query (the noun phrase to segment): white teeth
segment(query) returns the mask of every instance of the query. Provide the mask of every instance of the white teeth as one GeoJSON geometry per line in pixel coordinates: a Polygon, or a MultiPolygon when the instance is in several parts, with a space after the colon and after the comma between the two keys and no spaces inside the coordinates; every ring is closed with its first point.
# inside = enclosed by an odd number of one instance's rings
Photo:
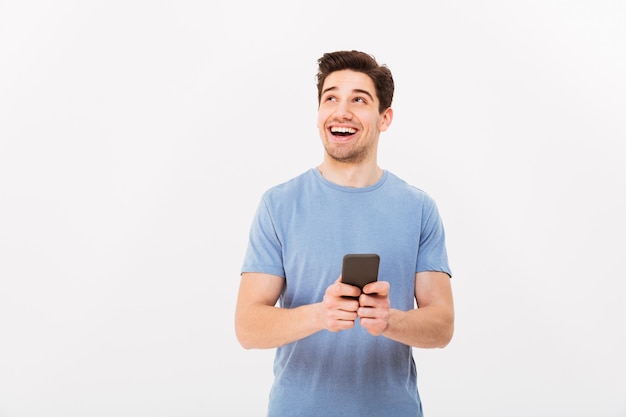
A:
{"type": "Polygon", "coordinates": [[[331,132],[336,133],[347,133],[352,134],[356,133],[356,130],[352,128],[344,127],[332,127],[331,130],[331,132]]]}

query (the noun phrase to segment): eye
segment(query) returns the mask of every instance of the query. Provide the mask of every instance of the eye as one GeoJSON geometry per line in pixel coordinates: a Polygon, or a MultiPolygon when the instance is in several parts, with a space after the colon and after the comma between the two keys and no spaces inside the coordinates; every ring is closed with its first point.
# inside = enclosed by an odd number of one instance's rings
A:
{"type": "Polygon", "coordinates": [[[356,97],[354,100],[355,102],[360,103],[367,103],[366,99],[363,97],[356,97]]]}

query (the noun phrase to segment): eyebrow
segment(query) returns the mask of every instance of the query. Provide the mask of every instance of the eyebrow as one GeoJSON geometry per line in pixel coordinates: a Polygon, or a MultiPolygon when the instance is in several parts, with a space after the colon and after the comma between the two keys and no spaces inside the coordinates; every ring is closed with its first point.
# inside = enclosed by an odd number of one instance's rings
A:
{"type": "MultiPolygon", "coordinates": [[[[372,95],[366,90],[358,89],[354,89],[353,88],[352,93],[358,93],[366,95],[373,101],[374,99],[372,95]]],[[[335,86],[332,87],[330,87],[322,91],[322,95],[330,91],[336,90],[339,88],[335,86]]]]}

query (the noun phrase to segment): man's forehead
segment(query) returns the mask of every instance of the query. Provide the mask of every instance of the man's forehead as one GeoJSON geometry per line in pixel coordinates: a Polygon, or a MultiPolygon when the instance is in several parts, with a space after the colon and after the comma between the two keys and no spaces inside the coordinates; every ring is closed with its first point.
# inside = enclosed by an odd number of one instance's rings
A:
{"type": "Polygon", "coordinates": [[[341,70],[329,74],[325,80],[322,91],[324,92],[329,91],[345,90],[357,93],[365,93],[375,98],[375,87],[372,79],[364,73],[350,70],[341,70]]]}

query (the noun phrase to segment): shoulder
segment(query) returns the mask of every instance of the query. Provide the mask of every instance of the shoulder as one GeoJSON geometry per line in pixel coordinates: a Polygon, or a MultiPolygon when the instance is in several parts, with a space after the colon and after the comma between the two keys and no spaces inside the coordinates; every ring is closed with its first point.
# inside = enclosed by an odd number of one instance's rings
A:
{"type": "Polygon", "coordinates": [[[273,186],[265,191],[263,195],[263,200],[269,203],[270,202],[281,201],[285,199],[292,199],[311,188],[312,184],[315,180],[313,169],[310,169],[286,181],[273,186]]]}
{"type": "Polygon", "coordinates": [[[421,205],[434,206],[436,201],[425,191],[423,189],[409,183],[405,180],[390,172],[389,171],[387,180],[391,192],[398,195],[398,197],[421,205]]]}

